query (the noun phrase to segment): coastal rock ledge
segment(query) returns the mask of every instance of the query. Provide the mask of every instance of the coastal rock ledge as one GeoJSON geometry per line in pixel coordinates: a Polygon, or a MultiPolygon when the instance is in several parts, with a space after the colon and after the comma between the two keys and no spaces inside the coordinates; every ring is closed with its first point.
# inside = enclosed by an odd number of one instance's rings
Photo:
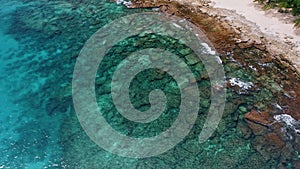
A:
{"type": "MultiPolygon", "coordinates": [[[[275,160],[279,161],[277,168],[286,168],[287,162],[292,161],[292,167],[300,168],[300,165],[297,157],[300,150],[300,137],[296,126],[291,126],[287,120],[279,120],[274,117],[284,116],[286,115],[298,125],[300,117],[300,59],[297,57],[300,56],[300,52],[296,50],[295,44],[282,42],[274,37],[269,36],[261,32],[255,23],[246,20],[243,16],[239,15],[233,11],[219,8],[213,8],[208,1],[179,0],[175,1],[165,0],[133,0],[128,4],[124,4],[129,8],[155,8],[155,10],[169,15],[174,15],[188,20],[195,25],[206,34],[212,46],[218,53],[221,59],[226,57],[231,53],[235,61],[247,68],[251,68],[258,78],[264,81],[267,77],[276,81],[269,84],[264,84],[258,81],[255,85],[257,90],[262,86],[271,90],[273,94],[278,98],[278,103],[265,107],[263,111],[259,111],[259,103],[253,107],[251,111],[245,112],[243,120],[246,124],[238,123],[239,129],[242,132],[245,139],[251,138],[251,146],[267,161],[275,160]]],[[[229,85],[226,87],[235,90],[241,90],[229,85]]],[[[248,94],[244,92],[239,95],[248,94]]]]}

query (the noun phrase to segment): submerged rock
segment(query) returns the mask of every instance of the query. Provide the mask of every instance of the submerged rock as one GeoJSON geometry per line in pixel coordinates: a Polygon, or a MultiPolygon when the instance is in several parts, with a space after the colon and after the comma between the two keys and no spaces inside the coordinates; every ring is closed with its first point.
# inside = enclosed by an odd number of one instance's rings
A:
{"type": "Polygon", "coordinates": [[[245,114],[245,119],[261,125],[266,126],[270,125],[274,120],[270,115],[269,113],[265,112],[258,112],[254,110],[250,110],[252,111],[245,114]]]}
{"type": "Polygon", "coordinates": [[[285,142],[275,133],[268,133],[268,134],[261,136],[257,136],[252,142],[252,146],[267,160],[273,159],[277,159],[280,155],[281,153],[281,149],[285,146],[285,142]]]}

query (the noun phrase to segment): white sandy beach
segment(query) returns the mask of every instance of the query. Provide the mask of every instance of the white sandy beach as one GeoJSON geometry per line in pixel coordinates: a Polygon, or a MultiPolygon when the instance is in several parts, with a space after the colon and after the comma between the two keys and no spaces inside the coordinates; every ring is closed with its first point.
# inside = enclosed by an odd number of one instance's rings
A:
{"type": "MultiPolygon", "coordinates": [[[[262,5],[256,3],[251,0],[210,0],[209,3],[214,9],[208,9],[207,13],[217,16],[224,16],[225,18],[221,20],[229,21],[234,28],[239,28],[235,30],[241,30],[241,36],[247,39],[253,37],[255,42],[260,41],[265,44],[267,48],[267,51],[271,52],[274,56],[285,55],[285,58],[292,62],[295,68],[300,72],[300,28],[296,29],[294,26],[293,21],[295,18],[290,14],[285,14],[277,12],[277,9],[273,9],[265,11],[262,9],[262,5]],[[265,41],[261,41],[261,37],[264,37],[265,41]]],[[[196,2],[192,0],[194,3],[196,2]]]]}
{"type": "Polygon", "coordinates": [[[300,51],[300,40],[299,29],[297,34],[297,31],[294,27],[294,25],[292,21],[292,17],[287,17],[287,15],[279,13],[275,10],[267,11],[262,10],[258,5],[258,4],[253,2],[253,0],[216,0],[212,0],[213,6],[217,8],[224,8],[230,10],[234,10],[238,14],[242,15],[248,20],[255,23],[260,29],[264,33],[272,36],[279,37],[284,43],[289,41],[295,44],[295,49],[300,51]]]}

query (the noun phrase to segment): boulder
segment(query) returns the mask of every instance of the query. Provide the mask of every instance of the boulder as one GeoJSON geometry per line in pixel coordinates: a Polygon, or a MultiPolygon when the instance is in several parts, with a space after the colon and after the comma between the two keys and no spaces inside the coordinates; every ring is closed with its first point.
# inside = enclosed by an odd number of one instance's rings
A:
{"type": "Polygon", "coordinates": [[[253,121],[252,122],[266,126],[270,125],[274,120],[272,116],[267,112],[258,112],[255,110],[250,110],[252,111],[245,114],[245,119],[249,121],[253,121]]]}

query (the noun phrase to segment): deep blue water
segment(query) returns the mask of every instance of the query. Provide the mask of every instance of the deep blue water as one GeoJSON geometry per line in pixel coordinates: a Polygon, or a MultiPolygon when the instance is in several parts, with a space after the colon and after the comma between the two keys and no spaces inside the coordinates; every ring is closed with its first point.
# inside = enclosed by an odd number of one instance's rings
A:
{"type": "MultiPolygon", "coordinates": [[[[274,105],[278,102],[273,88],[274,80],[265,76],[266,86],[254,88],[255,84],[263,83],[254,75],[257,62],[249,62],[249,68],[244,67],[234,60],[230,53],[221,57],[226,74],[226,78],[235,82],[238,90],[228,89],[226,105],[223,118],[213,136],[203,144],[198,144],[198,137],[210,104],[210,83],[203,65],[199,63],[191,66],[198,77],[197,83],[200,87],[201,98],[200,109],[196,124],[186,138],[172,149],[158,156],[140,159],[121,157],[106,151],[95,144],[85,133],[79,123],[75,113],[72,98],[72,80],[75,63],[80,51],[89,37],[100,28],[118,18],[131,14],[152,10],[128,9],[120,4],[102,0],[81,1],[71,0],[54,1],[48,0],[31,1],[27,0],[0,0],[0,93],[0,168],[130,168],[269,168],[279,165],[279,157],[270,157],[260,152],[252,146],[255,135],[250,132],[248,136],[240,130],[248,129],[243,118],[245,113],[253,109],[262,110],[269,105],[274,105]],[[251,90],[244,89],[247,85],[251,90]]],[[[136,124],[120,116],[112,105],[109,91],[111,86],[107,85],[106,80],[111,78],[113,71],[118,63],[129,53],[141,49],[143,44],[147,47],[161,47],[184,57],[189,52],[184,45],[170,38],[150,34],[143,36],[131,37],[121,42],[108,52],[108,56],[98,72],[95,84],[98,104],[106,110],[105,118],[116,130],[133,137],[151,137],[165,130],[173,123],[176,115],[179,97],[176,84],[169,75],[162,76],[161,72],[154,70],[149,70],[139,74],[134,78],[130,88],[130,96],[135,107],[140,110],[148,110],[150,106],[147,96],[151,90],[156,89],[168,90],[171,94],[168,103],[167,109],[160,120],[155,121],[148,126],[144,124],[136,124]],[[108,99],[101,100],[100,95],[108,99]]],[[[291,168],[288,158],[284,164],[291,168]]],[[[263,56],[257,53],[250,51],[252,55],[263,56]]]]}

